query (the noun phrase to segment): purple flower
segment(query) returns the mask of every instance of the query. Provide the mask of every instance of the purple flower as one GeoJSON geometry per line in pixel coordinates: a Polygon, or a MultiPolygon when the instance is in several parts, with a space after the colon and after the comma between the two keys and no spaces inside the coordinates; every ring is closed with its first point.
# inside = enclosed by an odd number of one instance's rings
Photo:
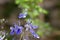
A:
{"type": "Polygon", "coordinates": [[[39,38],[39,36],[37,35],[33,29],[30,29],[31,34],[36,38],[39,38]]]}
{"type": "MultiPolygon", "coordinates": [[[[35,31],[33,30],[38,28],[38,26],[34,25],[30,22],[28,21],[27,24],[25,24],[24,28],[25,26],[25,31],[28,31],[29,30],[32,35],[36,38],[40,38],[39,37],[35,32],[35,31]]],[[[16,24],[14,24],[14,27],[10,27],[11,32],[9,33],[12,35],[14,35],[14,33],[18,35],[20,35],[22,33],[23,27],[16,24]]]]}
{"type": "Polygon", "coordinates": [[[14,31],[13,29],[10,33],[10,35],[14,35],[14,31]]]}
{"type": "Polygon", "coordinates": [[[27,24],[25,24],[25,26],[27,30],[29,29],[31,30],[29,30],[32,35],[36,38],[40,38],[39,37],[35,32],[34,29],[37,29],[39,27],[37,25],[33,25],[28,19],[27,24]]]}
{"type": "Polygon", "coordinates": [[[11,32],[10,33],[11,35],[15,35],[13,34],[16,33],[18,35],[22,33],[23,27],[21,26],[19,26],[15,24],[14,27],[10,27],[11,32]]]}
{"type": "Polygon", "coordinates": [[[22,33],[23,27],[21,26],[19,27],[15,30],[15,33],[18,35],[22,33]]]}
{"type": "Polygon", "coordinates": [[[35,25],[34,25],[30,22],[28,21],[26,25],[24,26],[29,29],[31,30],[29,30],[32,35],[36,38],[40,38],[39,37],[35,32],[34,29],[37,29],[39,27],[35,25]]]}
{"type": "Polygon", "coordinates": [[[32,27],[30,28],[36,29],[39,27],[36,25],[28,24],[32,27]]]}
{"type": "Polygon", "coordinates": [[[20,13],[18,17],[19,18],[26,18],[27,14],[27,13],[22,14],[24,13],[20,13]]]}
{"type": "Polygon", "coordinates": [[[11,33],[10,31],[10,35],[14,35],[14,28],[12,27],[10,27],[11,33]]]}
{"type": "Polygon", "coordinates": [[[31,22],[31,20],[30,18],[27,22],[27,24],[31,27],[29,28],[37,29],[39,27],[37,25],[33,25],[31,22]]]}

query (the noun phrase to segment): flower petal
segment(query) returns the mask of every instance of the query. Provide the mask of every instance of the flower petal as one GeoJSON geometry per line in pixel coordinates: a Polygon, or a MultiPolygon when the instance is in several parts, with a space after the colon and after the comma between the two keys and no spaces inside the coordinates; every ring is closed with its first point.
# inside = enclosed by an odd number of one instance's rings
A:
{"type": "Polygon", "coordinates": [[[34,25],[32,27],[33,29],[37,29],[39,27],[34,25]]]}
{"type": "Polygon", "coordinates": [[[38,26],[30,24],[31,28],[36,29],[38,28],[38,26]]]}
{"type": "Polygon", "coordinates": [[[14,32],[18,35],[22,32],[21,31],[19,28],[18,30],[14,32]]]}
{"type": "Polygon", "coordinates": [[[14,24],[14,27],[16,28],[20,27],[16,24],[14,24]]]}
{"type": "Polygon", "coordinates": [[[16,24],[14,24],[14,28],[15,26],[14,30],[17,31],[19,26],[16,24]]]}
{"type": "Polygon", "coordinates": [[[21,34],[23,29],[23,27],[21,26],[19,27],[18,28],[15,32],[17,35],[21,34]]]}
{"type": "Polygon", "coordinates": [[[14,35],[14,31],[13,29],[10,33],[10,35],[14,35]]]}
{"type": "Polygon", "coordinates": [[[19,18],[26,18],[27,14],[25,13],[26,14],[20,13],[18,17],[19,18]]]}
{"type": "Polygon", "coordinates": [[[36,38],[39,38],[39,36],[37,35],[33,29],[30,29],[31,34],[36,38]]]}
{"type": "Polygon", "coordinates": [[[10,35],[14,35],[14,28],[12,27],[10,27],[11,33],[10,31],[10,35]]]}
{"type": "Polygon", "coordinates": [[[13,30],[15,28],[11,27],[10,26],[10,30],[13,30]]]}

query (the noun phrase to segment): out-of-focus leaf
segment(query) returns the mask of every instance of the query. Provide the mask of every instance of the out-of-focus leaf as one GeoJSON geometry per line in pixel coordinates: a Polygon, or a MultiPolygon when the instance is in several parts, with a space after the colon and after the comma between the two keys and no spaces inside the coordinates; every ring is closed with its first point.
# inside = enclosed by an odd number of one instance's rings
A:
{"type": "MultiPolygon", "coordinates": [[[[30,8],[28,4],[27,6],[27,4],[23,2],[24,3],[21,2],[19,6],[20,7],[26,9],[30,8]]],[[[23,10],[22,9],[22,11],[23,11],[23,10]]]]}
{"type": "Polygon", "coordinates": [[[48,11],[44,10],[43,11],[44,14],[48,14],[48,11]]]}
{"type": "Polygon", "coordinates": [[[16,4],[19,4],[21,2],[18,0],[16,2],[16,4]]]}
{"type": "Polygon", "coordinates": [[[30,0],[25,0],[26,2],[30,0]]]}
{"type": "Polygon", "coordinates": [[[36,16],[40,15],[39,14],[37,10],[35,10],[31,13],[34,14],[32,16],[36,17],[36,16]]]}
{"type": "Polygon", "coordinates": [[[39,2],[43,2],[43,0],[39,0],[39,2]]]}
{"type": "Polygon", "coordinates": [[[48,14],[48,11],[40,7],[39,7],[38,11],[41,13],[48,14]]]}

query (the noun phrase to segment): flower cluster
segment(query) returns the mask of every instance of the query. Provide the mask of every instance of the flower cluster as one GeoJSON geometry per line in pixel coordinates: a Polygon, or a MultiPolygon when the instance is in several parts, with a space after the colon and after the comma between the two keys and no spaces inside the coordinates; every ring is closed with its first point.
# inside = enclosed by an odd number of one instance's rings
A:
{"type": "Polygon", "coordinates": [[[30,18],[25,25],[26,28],[35,29],[39,28],[38,27],[37,25],[33,25],[33,24],[30,20],[30,18]]]}
{"type": "MultiPolygon", "coordinates": [[[[14,24],[14,27],[10,27],[11,32],[9,33],[12,35],[16,34],[19,35],[23,32],[24,27],[25,27],[25,31],[28,31],[29,30],[32,35],[36,38],[40,38],[39,37],[35,32],[35,31],[33,30],[38,28],[38,26],[34,25],[28,20],[24,26],[23,28],[23,26],[19,26],[16,24],[14,24]]],[[[23,13],[19,14],[19,18],[26,18],[27,15],[25,14],[21,14],[23,13]]]]}
{"type": "MultiPolygon", "coordinates": [[[[32,25],[32,23],[30,23],[25,25],[26,29],[29,29],[30,32],[35,38],[39,38],[39,36],[35,33],[34,29],[37,29],[39,27],[35,25],[32,25]]],[[[28,30],[27,31],[28,31],[28,30]]]]}
{"type": "Polygon", "coordinates": [[[23,27],[21,26],[16,25],[18,24],[14,24],[14,27],[10,27],[11,32],[9,33],[12,35],[14,35],[14,33],[18,35],[21,34],[21,33],[23,29],[23,27]]]}

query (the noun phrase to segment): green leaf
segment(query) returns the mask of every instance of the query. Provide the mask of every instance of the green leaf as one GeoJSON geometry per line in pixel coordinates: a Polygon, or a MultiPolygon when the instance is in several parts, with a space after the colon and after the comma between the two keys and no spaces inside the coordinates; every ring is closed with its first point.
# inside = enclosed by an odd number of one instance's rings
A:
{"type": "Polygon", "coordinates": [[[23,0],[27,2],[30,0],[23,0]]]}
{"type": "Polygon", "coordinates": [[[41,8],[39,8],[39,12],[41,12],[42,14],[43,10],[42,8],[41,8]]]}
{"type": "Polygon", "coordinates": [[[45,10],[43,10],[44,15],[45,14],[47,14],[49,13],[45,10]]]}
{"type": "Polygon", "coordinates": [[[46,9],[40,8],[39,9],[40,14],[41,13],[48,14],[48,11],[44,10],[46,9]]]}
{"type": "Polygon", "coordinates": [[[39,2],[43,2],[43,0],[39,0],[39,2]]]}
{"type": "Polygon", "coordinates": [[[28,9],[29,7],[29,5],[25,4],[23,4],[23,7],[28,9]]]}
{"type": "Polygon", "coordinates": [[[35,17],[39,15],[39,14],[37,10],[34,10],[33,13],[34,18],[35,17]]]}
{"type": "Polygon", "coordinates": [[[38,19],[33,19],[32,22],[34,25],[38,25],[39,27],[40,23],[40,20],[38,19]]]}
{"type": "Polygon", "coordinates": [[[19,4],[21,2],[18,0],[14,2],[16,2],[16,4],[19,4]]]}

